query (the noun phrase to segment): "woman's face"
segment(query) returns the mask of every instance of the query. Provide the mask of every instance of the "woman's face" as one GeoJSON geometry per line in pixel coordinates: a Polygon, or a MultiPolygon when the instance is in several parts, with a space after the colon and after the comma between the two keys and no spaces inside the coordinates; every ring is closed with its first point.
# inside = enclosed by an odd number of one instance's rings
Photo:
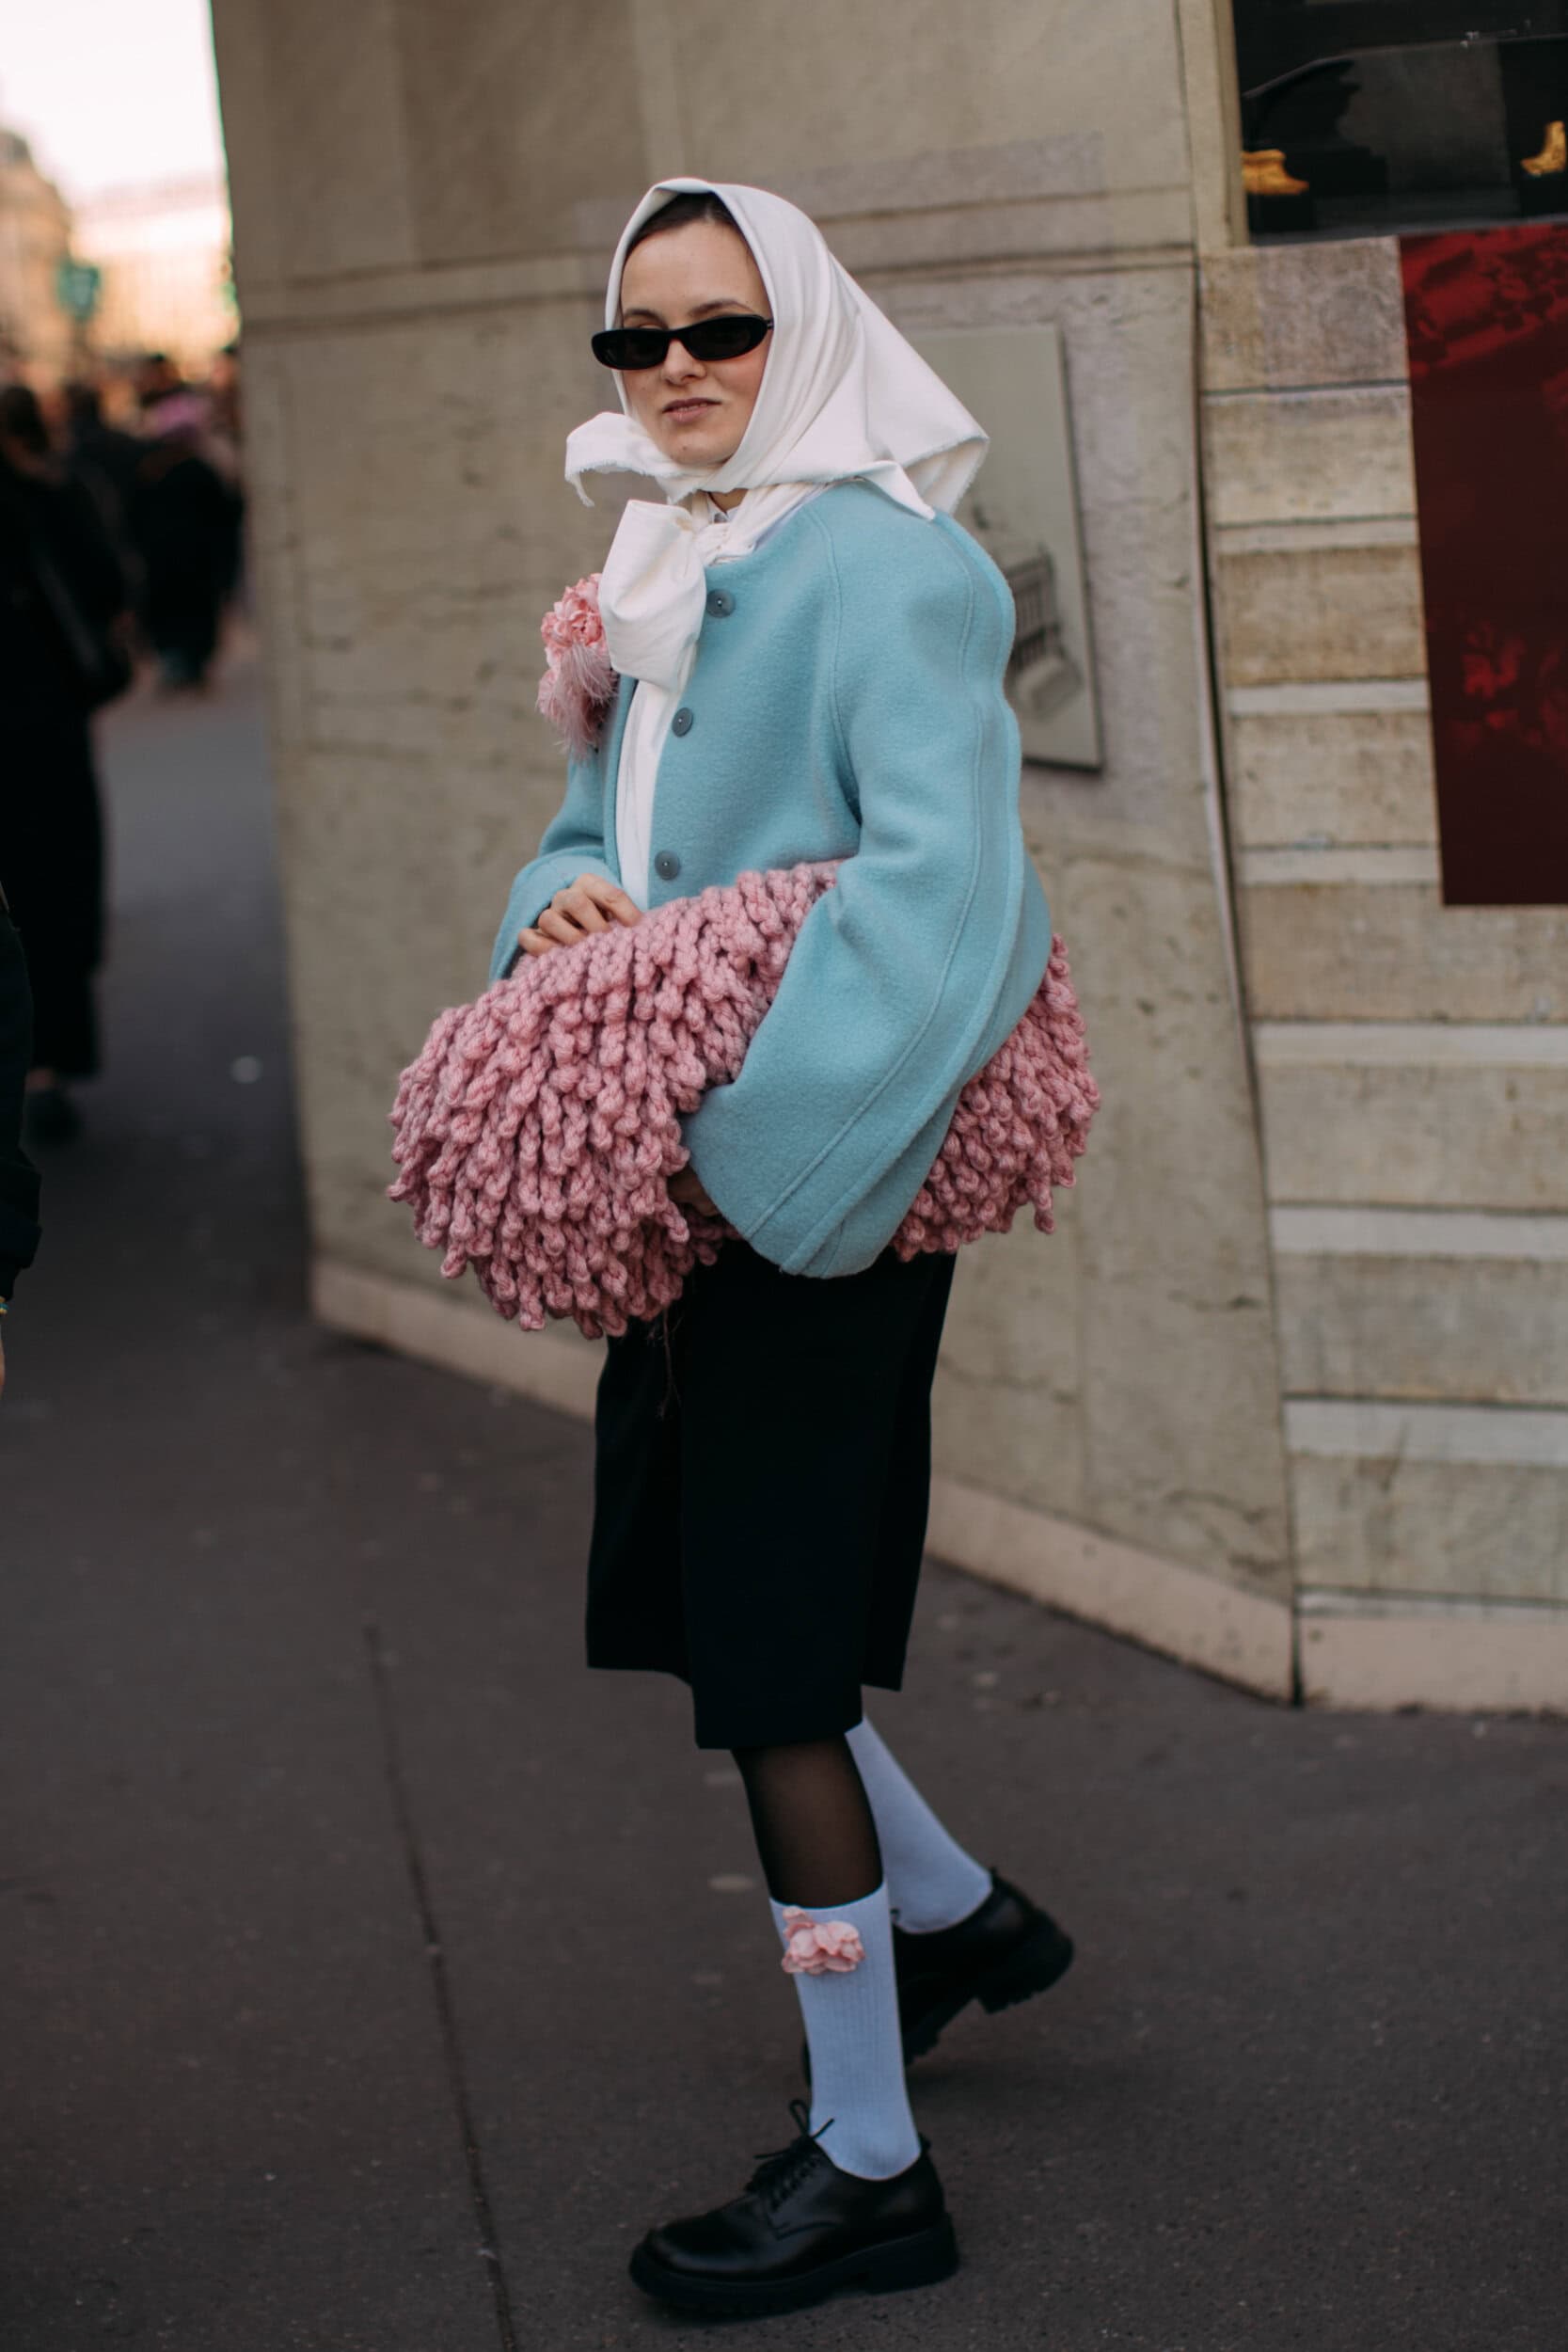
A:
{"type": "MultiPolygon", "coordinates": [[[[623,379],[632,416],[664,453],[686,469],[714,471],[736,452],[760,389],[771,337],[753,350],[732,360],[702,362],[673,341],[660,367],[625,373],[623,379]]],[[[728,312],[769,315],[765,288],[749,247],[737,233],[720,222],[701,220],[648,237],[628,258],[622,273],[620,323],[625,326],[677,326],[728,312]]]]}

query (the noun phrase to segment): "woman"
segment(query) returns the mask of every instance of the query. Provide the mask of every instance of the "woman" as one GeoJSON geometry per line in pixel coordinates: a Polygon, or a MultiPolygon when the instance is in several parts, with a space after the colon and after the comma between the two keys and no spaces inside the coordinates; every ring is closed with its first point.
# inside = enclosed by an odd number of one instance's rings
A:
{"type": "Polygon", "coordinates": [[[949,1837],[862,1716],[862,1685],[898,1687],[924,1541],[929,1482],[929,1394],[954,1261],[932,1253],[904,1263],[887,1247],[933,1159],[962,1086],[1015,1025],[1045,970],[1051,922],[1018,823],[1018,737],[1001,688],[1013,615],[1002,577],[949,516],[985,451],[982,431],[838,265],[806,216],[766,191],[676,179],[645,196],[616,250],[597,357],[616,373],[624,414],[595,417],[568,441],[568,479],[604,469],[652,475],[669,502],[628,504],[600,581],[601,616],[620,686],[598,748],[572,762],[564,805],[514,885],[491,976],[745,871],[842,858],[837,885],[810,912],[737,1080],[708,1094],[684,1126],[691,1160],[671,1189],[737,1230],[664,1318],[610,1341],[599,1392],[587,1633],[592,1665],[671,1670],[691,1683],[697,1744],[735,1752],[806,2031],[814,2100],[801,2134],[725,2206],[651,2232],[632,2259],[639,2283],[679,2307],[746,2312],[797,2309],[841,2288],[916,2285],[948,2275],[957,2256],[939,2181],[911,2119],[903,2066],[971,1998],[996,2009],[1054,1980],[1072,1949],[1052,1920],[949,1837]]]}

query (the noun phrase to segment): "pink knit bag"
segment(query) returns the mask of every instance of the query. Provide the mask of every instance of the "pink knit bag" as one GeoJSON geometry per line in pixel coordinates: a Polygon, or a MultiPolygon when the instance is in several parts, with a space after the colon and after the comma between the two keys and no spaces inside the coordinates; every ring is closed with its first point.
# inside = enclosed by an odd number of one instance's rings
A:
{"type": "MultiPolygon", "coordinates": [[[[498,1312],[538,1329],[549,1316],[574,1319],[591,1338],[657,1315],[734,1229],[673,1201],[668,1182],[689,1159],[678,1122],[710,1087],[733,1080],[777,989],[800,925],[837,875],[836,864],[803,865],[739,878],[520,964],[473,1003],[440,1014],[419,1058],[404,1073],[391,1118],[400,1175],[388,1197],[410,1203],[419,1240],[443,1251],[443,1274],[455,1279],[470,1264],[498,1312]]],[[[1069,1185],[1098,1099],[1064,946],[1055,938],[1043,981],[1014,1031],[963,1089],[937,1160],[892,1240],[899,1257],[954,1249],[988,1232],[1005,1232],[1027,1203],[1040,1231],[1053,1231],[1052,1186],[1069,1185]]]]}

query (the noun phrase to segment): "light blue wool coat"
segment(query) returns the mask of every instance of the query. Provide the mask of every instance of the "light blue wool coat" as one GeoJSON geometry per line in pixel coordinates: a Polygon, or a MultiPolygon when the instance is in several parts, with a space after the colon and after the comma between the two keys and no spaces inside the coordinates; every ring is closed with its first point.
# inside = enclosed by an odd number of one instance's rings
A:
{"type": "MultiPolygon", "coordinates": [[[[891,1240],[938,1153],[960,1089],[1015,1026],[1045,972],[1052,920],[1020,829],[1020,737],[1002,687],[1015,615],[1001,572],[951,518],[922,519],[863,481],[837,484],[796,511],[755,551],[708,570],[709,601],[684,704],[690,723],[667,739],[657,772],[652,828],[651,905],[799,861],[850,860],[801,926],[779,990],[733,1083],[711,1089],[683,1125],[694,1169],[719,1208],[758,1252],[788,1272],[829,1278],[865,1268],[891,1240]]],[[[624,677],[599,749],[570,766],[564,803],[513,886],[490,970],[496,979],[554,894],[587,870],[617,880],[614,778],[634,681],[624,677]]]]}

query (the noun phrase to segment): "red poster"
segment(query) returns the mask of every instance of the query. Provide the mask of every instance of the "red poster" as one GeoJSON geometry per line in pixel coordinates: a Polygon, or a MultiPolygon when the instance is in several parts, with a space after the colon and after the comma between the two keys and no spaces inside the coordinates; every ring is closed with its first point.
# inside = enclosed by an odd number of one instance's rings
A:
{"type": "Polygon", "coordinates": [[[1568,904],[1568,222],[1402,239],[1420,547],[1445,902],[1452,905],[1568,904]]]}

